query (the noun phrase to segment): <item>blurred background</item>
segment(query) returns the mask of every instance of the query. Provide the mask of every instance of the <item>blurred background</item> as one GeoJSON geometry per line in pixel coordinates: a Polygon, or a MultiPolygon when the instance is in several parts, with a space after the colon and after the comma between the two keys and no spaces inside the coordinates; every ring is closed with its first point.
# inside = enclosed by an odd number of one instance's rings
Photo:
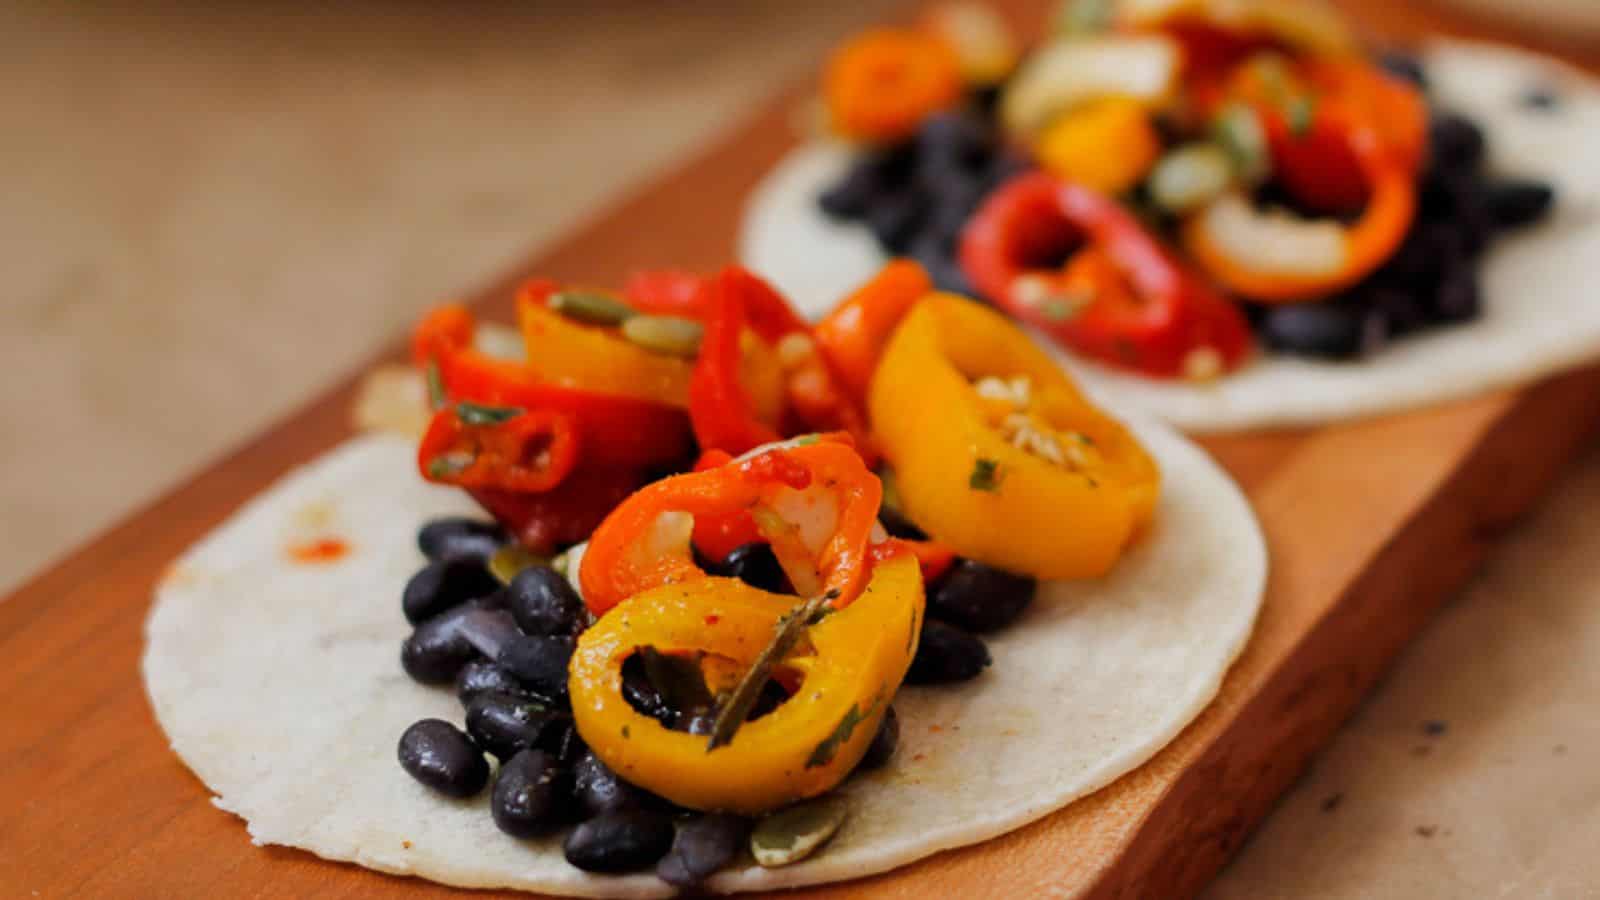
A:
{"type": "MultiPolygon", "coordinates": [[[[0,395],[1,595],[52,559],[287,413],[393,339],[425,305],[490,281],[541,245],[692,152],[784,84],[813,71],[834,41],[904,5],[900,0],[568,3],[523,5],[354,2],[326,9],[274,4],[8,4],[0,39],[0,273],[0,353],[10,374],[0,395]]],[[[1590,704],[1600,685],[1600,622],[1587,612],[1600,585],[1600,532],[1591,525],[1600,494],[1600,457],[1593,453],[1552,502],[1500,552],[1484,577],[1445,612],[1213,889],[1214,896],[1599,896],[1600,782],[1589,763],[1600,740],[1590,704]]],[[[1435,0],[1501,9],[1561,31],[1568,47],[1597,50],[1600,0],[1435,0]]],[[[1349,0],[1365,20],[1405,20],[1413,6],[1391,0],[1349,0]]]]}
{"type": "Polygon", "coordinates": [[[0,269],[7,281],[0,307],[0,353],[13,377],[0,395],[0,499],[8,538],[0,544],[0,592],[295,407],[395,337],[426,304],[489,281],[543,243],[729,126],[781,85],[812,70],[831,43],[896,6],[894,0],[821,4],[768,0],[684,3],[572,1],[540,4],[428,3],[10,4],[0,31],[0,173],[0,269]]]}

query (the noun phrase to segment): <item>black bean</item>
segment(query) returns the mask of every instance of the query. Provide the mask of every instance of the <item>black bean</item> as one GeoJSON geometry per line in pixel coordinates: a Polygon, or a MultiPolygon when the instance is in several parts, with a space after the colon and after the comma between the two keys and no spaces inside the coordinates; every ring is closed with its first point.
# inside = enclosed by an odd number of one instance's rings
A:
{"type": "Polygon", "coordinates": [[[495,523],[460,517],[449,517],[430,521],[421,528],[418,535],[418,545],[423,554],[431,561],[460,558],[476,560],[484,565],[508,538],[504,530],[495,523]]]}
{"type": "Polygon", "coordinates": [[[1514,228],[1534,223],[1547,215],[1553,203],[1555,195],[1554,189],[1546,182],[1527,179],[1508,179],[1493,184],[1489,187],[1487,196],[1489,215],[1498,228],[1514,228]]]}
{"type": "Polygon", "coordinates": [[[728,554],[722,565],[729,575],[757,588],[774,593],[792,594],[794,590],[769,544],[761,542],[752,542],[736,548],[728,554]]]}
{"type": "Polygon", "coordinates": [[[983,185],[967,176],[949,178],[935,188],[937,198],[930,211],[924,230],[924,235],[913,241],[913,246],[917,245],[924,236],[948,258],[952,258],[966,225],[985,193],[983,185]]]}
{"type": "Polygon", "coordinates": [[[887,764],[893,756],[898,746],[900,731],[898,717],[892,705],[887,711],[873,740],[869,745],[867,751],[858,765],[860,769],[868,771],[878,769],[887,764]]]}
{"type": "Polygon", "coordinates": [[[1263,322],[1262,337],[1268,346],[1281,352],[1330,358],[1353,358],[1380,345],[1387,338],[1387,324],[1382,312],[1363,304],[1324,302],[1287,305],[1271,309],[1263,322]]]}
{"type": "Polygon", "coordinates": [[[489,660],[472,660],[461,669],[456,680],[457,697],[465,707],[479,693],[492,692],[524,699],[531,699],[533,694],[512,675],[489,660]]]}
{"type": "Polygon", "coordinates": [[[519,573],[505,589],[505,601],[518,626],[528,635],[575,635],[585,628],[587,616],[583,602],[567,578],[549,567],[534,566],[519,573]]]}
{"type": "Polygon", "coordinates": [[[482,790],[488,779],[489,767],[482,753],[465,734],[450,723],[437,719],[423,719],[408,727],[399,740],[397,755],[401,766],[418,781],[435,790],[453,797],[470,797],[482,790]]]}
{"type": "Polygon", "coordinates": [[[692,888],[731,863],[738,855],[751,831],[752,823],[746,818],[731,814],[712,813],[696,816],[679,822],[670,850],[657,864],[656,873],[662,880],[681,888],[692,888]]]}
{"type": "Polygon", "coordinates": [[[1401,51],[1389,51],[1380,55],[1379,63],[1385,71],[1420,88],[1427,89],[1428,83],[1424,68],[1417,56],[1401,51]]]}
{"type": "Polygon", "coordinates": [[[922,541],[927,540],[926,533],[896,508],[884,504],[879,511],[879,520],[891,536],[909,540],[922,541]]]}
{"type": "Polygon", "coordinates": [[[884,250],[892,255],[904,253],[921,228],[929,205],[928,198],[921,192],[909,189],[885,197],[873,203],[866,214],[865,221],[884,250]]]}
{"type": "Polygon", "coordinates": [[[562,719],[552,724],[541,736],[537,746],[555,756],[563,765],[570,766],[586,751],[587,747],[571,719],[562,719]]]}
{"type": "Polygon", "coordinates": [[[882,189],[880,181],[873,167],[856,164],[852,166],[841,179],[823,191],[817,200],[824,214],[836,219],[855,220],[864,217],[871,204],[882,189]]]}
{"type": "Polygon", "coordinates": [[[655,796],[621,779],[589,749],[585,748],[578,756],[573,766],[574,776],[574,797],[583,814],[591,816],[617,810],[657,805],[655,796]]]}
{"type": "Polygon", "coordinates": [[[475,695],[466,707],[466,730],[482,748],[504,761],[523,750],[539,746],[543,736],[566,719],[565,714],[542,703],[513,695],[490,692],[475,695]]]}
{"type": "Polygon", "coordinates": [[[568,692],[567,680],[568,668],[574,645],[570,638],[519,634],[507,642],[495,659],[496,663],[505,669],[538,695],[563,705],[567,702],[568,692]]]}
{"type": "Polygon", "coordinates": [[[1562,98],[1554,88],[1541,84],[1526,88],[1518,98],[1518,103],[1522,108],[1544,112],[1553,111],[1561,106],[1562,98]]]}
{"type": "Polygon", "coordinates": [[[1382,311],[1388,319],[1392,337],[1412,333],[1429,325],[1433,318],[1430,306],[1431,291],[1425,294],[1417,290],[1374,285],[1369,296],[1373,306],[1382,311]]]}
{"type": "Polygon", "coordinates": [[[622,692],[625,700],[639,713],[655,718],[665,727],[671,727],[677,717],[676,711],[670,708],[657,688],[650,682],[640,655],[634,654],[624,661],[622,669],[622,692]]]}
{"type": "Polygon", "coordinates": [[[908,255],[923,266],[937,290],[970,296],[975,294],[957,259],[957,248],[946,239],[936,234],[926,233],[915,239],[908,255]]]}
{"type": "Polygon", "coordinates": [[[1434,117],[1430,123],[1429,135],[1432,158],[1435,165],[1447,169],[1466,171],[1476,170],[1484,157],[1485,139],[1482,130],[1471,120],[1457,114],[1443,114],[1434,117]]]}
{"type": "Polygon", "coordinates": [[[993,152],[994,134],[989,124],[978,117],[964,112],[949,112],[931,116],[924,121],[916,137],[917,163],[919,167],[954,167],[964,169],[984,164],[993,152]]]}
{"type": "Polygon", "coordinates": [[[496,592],[500,586],[497,581],[480,562],[469,559],[450,559],[430,563],[414,575],[405,586],[402,596],[402,607],[407,620],[415,625],[440,614],[468,600],[484,597],[496,592]]]}
{"type": "Polygon", "coordinates": [[[442,684],[452,682],[463,667],[478,656],[478,651],[462,632],[462,621],[467,614],[484,608],[476,603],[468,603],[445,612],[420,624],[401,646],[401,665],[413,679],[426,684],[442,684]]]}
{"type": "Polygon", "coordinates": [[[986,193],[1005,183],[1011,179],[1032,169],[1032,163],[1024,157],[1007,153],[1000,153],[991,159],[983,174],[983,183],[986,193]]]}
{"type": "Polygon", "coordinates": [[[1009,624],[1022,614],[1032,600],[1037,587],[1037,580],[1031,577],[1010,573],[971,559],[960,559],[927,595],[927,615],[976,633],[990,632],[1009,624]]]}
{"type": "Polygon", "coordinates": [[[635,808],[606,812],[579,824],[568,836],[564,844],[565,857],[569,863],[585,871],[616,874],[639,870],[653,865],[667,853],[674,839],[674,830],[671,818],[664,814],[643,809],[635,808]]]}
{"type": "Polygon", "coordinates": [[[986,644],[977,636],[937,621],[927,620],[923,624],[919,646],[905,679],[908,684],[940,684],[964,681],[975,677],[991,664],[992,660],[986,644]]]}
{"type": "Polygon", "coordinates": [[[572,802],[572,781],[570,772],[560,766],[555,757],[541,750],[522,750],[504,763],[496,777],[491,797],[490,808],[493,819],[502,832],[517,838],[530,838],[548,833],[559,825],[571,820],[572,802]]]}
{"type": "Polygon", "coordinates": [[[789,694],[777,680],[769,679],[763,687],[746,720],[753,721],[775,710],[789,698],[789,694]]]}
{"type": "Polygon", "coordinates": [[[1448,323],[1466,322],[1475,319],[1481,314],[1481,295],[1476,273],[1469,267],[1463,266],[1445,274],[1441,280],[1434,298],[1434,315],[1437,321],[1448,323]]]}
{"type": "Polygon", "coordinates": [[[514,620],[507,610],[496,608],[462,608],[466,610],[459,618],[458,632],[480,654],[489,659],[497,658],[507,643],[519,636],[514,620]]]}

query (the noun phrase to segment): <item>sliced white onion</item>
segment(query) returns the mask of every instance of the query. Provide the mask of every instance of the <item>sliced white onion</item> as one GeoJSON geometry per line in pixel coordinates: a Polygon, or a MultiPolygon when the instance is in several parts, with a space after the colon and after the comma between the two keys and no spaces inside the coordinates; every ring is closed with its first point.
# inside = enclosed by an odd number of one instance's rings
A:
{"type": "Polygon", "coordinates": [[[1154,104],[1167,96],[1176,82],[1182,55],[1176,43],[1161,35],[1140,36],[1107,36],[1076,40],[1056,40],[1033,53],[1009,82],[1001,101],[1001,119],[1009,130],[1025,134],[1042,129],[1056,116],[1086,102],[1115,95],[1154,104]]]}
{"type": "Polygon", "coordinates": [[[1248,261],[1250,268],[1273,274],[1302,277],[1330,275],[1345,268],[1348,250],[1344,227],[1338,221],[1323,219],[1302,219],[1282,211],[1258,211],[1239,192],[1229,192],[1211,203],[1200,213],[1203,227],[1216,247],[1231,258],[1248,261]]]}

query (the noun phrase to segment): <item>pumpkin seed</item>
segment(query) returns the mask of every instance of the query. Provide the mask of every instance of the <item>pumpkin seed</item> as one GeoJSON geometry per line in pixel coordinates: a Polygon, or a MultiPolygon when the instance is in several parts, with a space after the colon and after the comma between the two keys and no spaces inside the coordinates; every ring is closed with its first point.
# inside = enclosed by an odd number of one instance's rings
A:
{"type": "Polygon", "coordinates": [[[579,291],[560,291],[551,296],[548,301],[549,307],[567,318],[586,323],[602,325],[619,325],[638,315],[635,311],[616,299],[602,293],[579,291]]]}
{"type": "Polygon", "coordinates": [[[750,838],[750,849],[757,863],[767,869],[791,864],[806,858],[835,834],[846,818],[846,809],[838,798],[821,798],[794,805],[764,818],[755,826],[750,838]]]}
{"type": "Polygon", "coordinates": [[[1164,211],[1181,215],[1200,207],[1225,191],[1232,180],[1232,170],[1228,156],[1221,148],[1213,144],[1198,143],[1186,145],[1170,152],[1161,159],[1151,174],[1148,184],[1150,199],[1164,211]]]}
{"type": "Polygon", "coordinates": [[[532,567],[546,564],[546,560],[515,541],[499,546],[488,562],[489,571],[501,582],[508,585],[520,572],[532,567]]]}
{"type": "Polygon", "coordinates": [[[692,358],[698,355],[704,332],[703,324],[690,319],[673,316],[636,315],[621,324],[621,332],[624,337],[645,349],[660,353],[688,358],[692,358]]]}

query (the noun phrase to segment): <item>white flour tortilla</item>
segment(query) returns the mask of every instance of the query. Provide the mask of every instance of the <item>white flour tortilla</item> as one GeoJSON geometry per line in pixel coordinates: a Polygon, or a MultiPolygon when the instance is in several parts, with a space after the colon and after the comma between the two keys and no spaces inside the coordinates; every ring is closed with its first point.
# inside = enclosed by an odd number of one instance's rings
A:
{"type": "MultiPolygon", "coordinates": [[[[402,586],[423,561],[414,544],[417,527],[431,517],[471,511],[459,492],[423,484],[415,473],[413,443],[392,435],[371,435],[353,440],[286,478],[185,554],[161,585],[147,627],[144,679],[157,717],[183,761],[217,794],[216,805],[245,819],[256,843],[295,846],[327,858],[468,887],[506,887],[577,896],[667,896],[673,891],[652,875],[589,876],[565,863],[558,838],[522,843],[495,830],[484,794],[467,801],[444,800],[413,781],[395,761],[397,738],[411,722],[431,715],[460,723],[463,713],[451,689],[422,687],[399,668],[398,648],[409,629],[398,607],[402,586]],[[319,535],[342,536],[354,547],[347,559],[322,565],[286,564],[285,544],[319,535]]],[[[778,888],[860,877],[1015,829],[1101,787],[1149,759],[1205,707],[1247,639],[1261,602],[1266,570],[1265,544],[1249,506],[1231,481],[1197,448],[1163,426],[1136,429],[1163,469],[1164,495],[1152,534],[1103,582],[1047,584],[1024,619],[990,640],[994,667],[963,687],[904,689],[895,701],[903,725],[900,749],[887,769],[848,782],[849,820],[825,850],[805,863],[774,871],[752,867],[721,873],[709,885],[718,892],[778,888]]]]}
{"type": "MultiPolygon", "coordinates": [[[[1528,381],[1600,358],[1600,174],[1600,84],[1535,54],[1492,45],[1451,42],[1432,46],[1424,58],[1434,95],[1446,107],[1468,114],[1487,130],[1493,171],[1547,179],[1558,191],[1558,208],[1549,221],[1497,241],[1481,269],[1485,314],[1476,322],[1399,340],[1372,357],[1346,364],[1274,355],[1262,357],[1237,374],[1208,385],[1151,380],[1122,374],[1051,349],[1084,385],[1117,408],[1135,407],[1195,433],[1314,424],[1424,406],[1528,381]],[[1566,101],[1555,113],[1524,109],[1516,101],[1526,89],[1539,83],[1559,87],[1566,101]]],[[[831,223],[818,209],[817,196],[848,166],[849,152],[840,146],[813,143],[792,153],[751,196],[741,237],[741,260],[782,287],[808,315],[821,315],[844,294],[874,274],[886,259],[864,225],[831,223]]]]}

